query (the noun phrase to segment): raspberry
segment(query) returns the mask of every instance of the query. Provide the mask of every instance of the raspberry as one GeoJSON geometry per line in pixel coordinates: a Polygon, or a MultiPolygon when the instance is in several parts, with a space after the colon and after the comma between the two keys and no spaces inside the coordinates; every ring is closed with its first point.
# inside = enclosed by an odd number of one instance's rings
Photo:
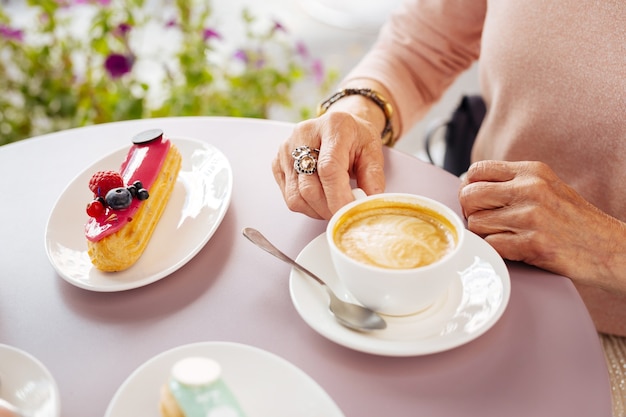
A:
{"type": "Polygon", "coordinates": [[[119,173],[114,171],[99,171],[92,176],[89,182],[89,189],[93,192],[95,197],[105,197],[108,191],[115,188],[124,187],[123,179],[119,173]]]}

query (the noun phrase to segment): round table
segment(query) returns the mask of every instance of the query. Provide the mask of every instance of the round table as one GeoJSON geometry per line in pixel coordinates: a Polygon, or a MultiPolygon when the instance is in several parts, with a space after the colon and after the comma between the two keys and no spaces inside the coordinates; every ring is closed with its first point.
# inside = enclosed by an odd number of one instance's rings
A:
{"type": "MultiPolygon", "coordinates": [[[[465,345],[440,353],[410,357],[390,357],[354,351],[322,337],[302,320],[291,301],[288,282],[290,267],[258,249],[240,234],[244,226],[257,228],[292,257],[325,229],[325,222],[288,211],[270,170],[278,145],[292,132],[293,124],[249,119],[197,117],[142,120],[104,124],[59,132],[0,147],[0,275],[0,342],[27,351],[46,365],[59,385],[63,417],[102,416],[117,389],[136,368],[160,352],[185,344],[204,341],[227,341],[253,345],[282,357],[307,373],[331,396],[346,416],[607,416],[612,414],[607,370],[598,338],[589,315],[570,280],[523,264],[507,263],[511,279],[511,299],[501,319],[485,334],[465,345]],[[151,128],[161,128],[169,135],[196,138],[218,147],[231,162],[234,180],[231,204],[219,228],[202,250],[182,268],[158,282],[132,290],[107,293],[88,291],[72,285],[59,277],[48,260],[44,247],[45,228],[54,203],[70,181],[81,171],[105,155],[128,143],[133,134],[151,128]]],[[[386,148],[387,191],[419,193],[440,200],[460,212],[457,198],[458,178],[402,152],[386,148]]]]}

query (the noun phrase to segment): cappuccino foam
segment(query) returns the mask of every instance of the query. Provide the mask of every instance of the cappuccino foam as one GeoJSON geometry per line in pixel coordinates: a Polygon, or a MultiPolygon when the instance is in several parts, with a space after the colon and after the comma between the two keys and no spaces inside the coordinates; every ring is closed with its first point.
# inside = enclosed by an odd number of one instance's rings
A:
{"type": "Polygon", "coordinates": [[[453,227],[448,220],[434,211],[408,203],[396,202],[374,201],[356,207],[345,214],[337,224],[333,235],[335,243],[341,251],[353,259],[370,265],[390,269],[410,269],[432,264],[453,250],[456,245],[456,234],[453,227]]]}

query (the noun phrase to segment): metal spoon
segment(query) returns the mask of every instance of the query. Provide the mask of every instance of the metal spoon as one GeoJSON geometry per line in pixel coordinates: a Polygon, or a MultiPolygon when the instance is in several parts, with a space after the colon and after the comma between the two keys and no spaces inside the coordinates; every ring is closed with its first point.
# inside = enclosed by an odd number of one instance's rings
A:
{"type": "Polygon", "coordinates": [[[325,288],[330,298],[330,303],[329,307],[335,318],[339,323],[353,330],[365,332],[375,330],[386,329],[386,323],[382,317],[372,310],[362,306],[344,301],[338,298],[324,281],[278,249],[263,236],[258,230],[251,228],[243,228],[243,235],[259,247],[278,258],[313,278],[325,288]]]}

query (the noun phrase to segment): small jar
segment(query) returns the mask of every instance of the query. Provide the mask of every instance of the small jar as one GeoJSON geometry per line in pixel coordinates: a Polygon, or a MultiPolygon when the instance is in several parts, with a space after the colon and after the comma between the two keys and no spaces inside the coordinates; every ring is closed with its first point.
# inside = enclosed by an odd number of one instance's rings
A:
{"type": "Polygon", "coordinates": [[[213,359],[202,357],[189,357],[176,362],[172,368],[168,386],[185,417],[246,417],[235,397],[222,378],[222,370],[220,364],[213,359]]]}

